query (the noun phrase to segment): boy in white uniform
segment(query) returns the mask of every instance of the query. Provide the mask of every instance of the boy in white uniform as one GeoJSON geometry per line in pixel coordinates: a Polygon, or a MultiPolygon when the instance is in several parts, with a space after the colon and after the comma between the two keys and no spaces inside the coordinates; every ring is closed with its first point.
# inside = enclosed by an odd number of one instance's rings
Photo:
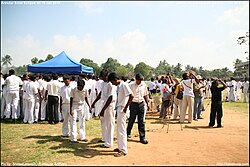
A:
{"type": "Polygon", "coordinates": [[[17,113],[19,98],[19,87],[23,84],[21,79],[17,76],[16,77],[15,72],[12,68],[10,71],[9,69],[9,75],[6,79],[4,84],[5,84],[7,89],[6,108],[6,118],[9,119],[11,115],[12,119],[17,119],[17,113]],[[11,113],[12,110],[12,115],[11,113]]]}
{"type": "Polygon", "coordinates": [[[70,110],[70,94],[72,89],[72,85],[70,83],[70,76],[66,75],[63,78],[65,85],[61,87],[60,96],[60,110],[62,114],[64,119],[63,118],[62,129],[62,137],[68,137],[69,135],[69,131],[68,126],[70,110]]]}
{"type": "Polygon", "coordinates": [[[80,140],[85,142],[89,141],[86,139],[85,124],[85,114],[83,110],[84,100],[85,100],[91,112],[91,109],[89,105],[88,98],[88,93],[87,89],[84,89],[85,83],[83,80],[79,80],[77,83],[77,87],[73,89],[72,90],[70,94],[70,126],[71,130],[70,141],[75,142],[77,141],[77,127],[76,125],[77,115],[79,115],[79,126],[80,140]]]}
{"type": "Polygon", "coordinates": [[[126,113],[128,108],[131,103],[133,98],[133,94],[128,84],[118,78],[115,73],[111,73],[108,78],[108,79],[112,84],[117,86],[117,100],[115,108],[117,112],[117,138],[118,148],[114,150],[119,152],[113,155],[116,157],[124,156],[128,153],[127,148],[127,141],[126,122],[126,113]]]}
{"type": "Polygon", "coordinates": [[[115,109],[116,91],[115,93],[116,90],[114,86],[109,82],[108,81],[108,72],[104,71],[106,72],[103,72],[103,81],[102,90],[99,94],[97,98],[92,105],[92,108],[94,108],[95,103],[100,99],[102,99],[104,101],[104,105],[101,110],[100,114],[102,127],[102,133],[104,141],[105,142],[101,147],[105,148],[109,148],[113,147],[114,126],[115,122],[115,112],[114,107],[115,109]]]}
{"type": "Polygon", "coordinates": [[[27,108],[27,101],[28,95],[27,90],[27,86],[29,83],[28,76],[29,75],[25,74],[23,76],[23,85],[22,86],[23,96],[22,101],[23,99],[23,106],[22,107],[24,116],[25,118],[25,112],[27,108]]]}
{"type": "Polygon", "coordinates": [[[34,121],[34,117],[35,103],[36,97],[38,93],[38,91],[35,81],[35,77],[36,79],[35,75],[31,74],[32,75],[29,75],[30,82],[28,83],[26,88],[27,94],[27,103],[25,112],[24,117],[25,115],[23,122],[26,123],[32,124],[34,121]]]}

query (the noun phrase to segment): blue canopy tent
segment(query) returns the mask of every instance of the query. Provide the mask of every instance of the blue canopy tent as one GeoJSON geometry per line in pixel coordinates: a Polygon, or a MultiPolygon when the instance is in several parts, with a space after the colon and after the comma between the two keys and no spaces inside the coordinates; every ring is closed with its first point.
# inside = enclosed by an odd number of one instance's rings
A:
{"type": "Polygon", "coordinates": [[[51,73],[70,74],[91,73],[93,73],[93,68],[91,67],[86,66],[79,63],[70,57],[63,51],[60,54],[49,60],[44,62],[32,65],[28,65],[28,72],[41,73],[51,73]]]}

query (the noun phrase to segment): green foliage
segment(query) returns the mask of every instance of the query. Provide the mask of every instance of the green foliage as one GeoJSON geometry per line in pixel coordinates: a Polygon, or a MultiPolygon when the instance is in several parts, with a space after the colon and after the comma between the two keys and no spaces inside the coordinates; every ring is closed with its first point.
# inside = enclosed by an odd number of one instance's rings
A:
{"type": "Polygon", "coordinates": [[[153,72],[153,68],[152,67],[148,65],[143,62],[140,62],[140,63],[136,65],[134,70],[135,74],[140,73],[143,75],[145,80],[149,80],[152,76],[153,72]]]}
{"type": "Polygon", "coordinates": [[[33,64],[37,64],[39,60],[37,59],[39,58],[35,57],[31,59],[31,63],[33,64]]]}
{"type": "Polygon", "coordinates": [[[53,55],[49,54],[48,54],[47,58],[44,60],[47,61],[53,58],[53,55]]]}
{"type": "Polygon", "coordinates": [[[94,73],[95,75],[99,75],[100,73],[100,68],[97,63],[94,63],[93,60],[88,59],[84,58],[83,57],[80,61],[81,64],[91,67],[94,69],[94,73]]]}
{"type": "Polygon", "coordinates": [[[6,54],[8,55],[3,56],[1,62],[2,60],[2,65],[5,66],[11,65],[11,63],[12,59],[10,55],[6,54]]]}
{"type": "Polygon", "coordinates": [[[118,60],[117,59],[109,58],[108,59],[105,63],[104,62],[101,66],[102,69],[106,69],[109,73],[114,72],[118,69],[116,68],[122,65],[118,62],[118,60]]]}
{"type": "Polygon", "coordinates": [[[116,69],[116,71],[115,71],[118,76],[127,76],[129,72],[129,71],[125,66],[121,65],[122,66],[118,66],[116,69]]]}

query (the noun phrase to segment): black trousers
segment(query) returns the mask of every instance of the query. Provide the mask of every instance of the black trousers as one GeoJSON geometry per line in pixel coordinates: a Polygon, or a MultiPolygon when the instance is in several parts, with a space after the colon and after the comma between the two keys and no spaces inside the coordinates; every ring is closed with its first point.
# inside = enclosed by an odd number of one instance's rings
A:
{"type": "Polygon", "coordinates": [[[212,102],[211,105],[210,120],[209,126],[210,124],[210,126],[214,126],[215,124],[215,119],[217,116],[217,125],[221,126],[219,125],[221,125],[221,120],[223,115],[222,106],[222,102],[220,101],[218,102],[212,102]]]}
{"type": "Polygon", "coordinates": [[[51,122],[58,123],[59,121],[58,114],[59,98],[58,96],[54,96],[48,95],[48,113],[49,117],[48,121],[51,125],[53,123],[51,122]]]}
{"type": "Polygon", "coordinates": [[[136,117],[137,115],[138,124],[138,128],[140,140],[144,140],[145,138],[145,124],[143,120],[144,120],[144,114],[145,110],[144,106],[144,102],[140,103],[140,104],[133,102],[132,102],[129,108],[130,110],[130,116],[128,120],[129,120],[127,130],[127,135],[130,135],[131,133],[131,131],[133,127],[134,122],[135,122],[136,117]]]}

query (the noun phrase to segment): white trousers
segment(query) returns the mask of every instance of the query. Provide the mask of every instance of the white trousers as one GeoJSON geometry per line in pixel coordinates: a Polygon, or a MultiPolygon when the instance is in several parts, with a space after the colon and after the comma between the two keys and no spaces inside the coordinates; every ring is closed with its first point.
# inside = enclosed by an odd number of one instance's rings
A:
{"type": "Polygon", "coordinates": [[[42,121],[45,120],[46,116],[46,113],[47,101],[45,101],[44,98],[41,102],[41,119],[42,121]]]}
{"type": "Polygon", "coordinates": [[[5,117],[3,116],[6,115],[6,109],[5,111],[6,107],[6,95],[5,97],[3,93],[3,96],[1,98],[1,118],[5,117]]]}
{"type": "Polygon", "coordinates": [[[194,99],[194,98],[190,96],[183,96],[182,105],[182,107],[180,115],[180,122],[184,122],[187,108],[188,108],[188,122],[192,122],[193,116],[194,99]]]}
{"type": "Polygon", "coordinates": [[[69,124],[68,125],[69,121],[70,109],[70,104],[62,104],[62,113],[64,120],[62,124],[62,135],[64,136],[68,136],[69,134],[69,130],[68,126],[69,124]]]}
{"type": "Polygon", "coordinates": [[[40,99],[37,95],[35,101],[34,117],[34,121],[38,121],[38,118],[40,106],[40,99]]]}
{"type": "Polygon", "coordinates": [[[89,107],[86,102],[87,101],[84,101],[83,110],[85,113],[85,118],[86,120],[90,120],[92,117],[91,113],[89,111],[89,107]]]}
{"type": "Polygon", "coordinates": [[[6,106],[6,118],[10,118],[10,115],[13,115],[12,116],[12,119],[17,119],[17,113],[19,98],[19,91],[9,91],[8,93],[7,91],[6,106]],[[11,110],[12,112],[12,114],[11,114],[11,110]]]}
{"type": "Polygon", "coordinates": [[[95,116],[98,116],[101,111],[102,108],[104,104],[104,101],[100,99],[100,100],[97,101],[95,105],[95,116]]]}
{"type": "Polygon", "coordinates": [[[231,101],[235,102],[236,100],[236,95],[235,91],[230,91],[229,94],[229,101],[231,101]]]}
{"type": "Polygon", "coordinates": [[[105,133],[104,131],[105,137],[104,137],[105,139],[105,143],[104,145],[108,147],[113,147],[114,132],[115,118],[115,112],[114,108],[112,104],[111,103],[105,111],[103,119],[104,119],[104,130],[106,127],[105,133]]]}
{"type": "Polygon", "coordinates": [[[33,116],[35,105],[35,99],[27,99],[27,104],[24,116],[24,118],[23,122],[26,123],[26,122],[30,123],[30,124],[34,122],[34,118],[33,116]]]}
{"type": "Polygon", "coordinates": [[[128,153],[127,146],[127,138],[126,121],[126,113],[123,112],[124,107],[118,107],[116,111],[117,111],[117,139],[118,149],[123,152],[127,154],[128,153]]]}
{"type": "Polygon", "coordinates": [[[77,127],[76,123],[77,117],[78,115],[79,121],[79,128],[80,140],[82,140],[86,139],[85,124],[85,114],[83,110],[83,104],[73,104],[73,108],[72,109],[74,114],[73,118],[70,114],[70,126],[71,130],[70,139],[72,141],[77,141],[77,127]]]}
{"type": "Polygon", "coordinates": [[[244,100],[245,104],[247,101],[247,99],[249,103],[249,94],[246,90],[246,92],[244,92],[244,100]]]}
{"type": "Polygon", "coordinates": [[[24,116],[25,119],[25,114],[27,109],[28,101],[29,100],[25,98],[21,99],[23,100],[23,105],[22,107],[23,109],[22,108],[24,116]]]}
{"type": "Polygon", "coordinates": [[[175,97],[174,100],[174,106],[173,119],[177,119],[177,116],[181,115],[180,114],[180,113],[182,106],[182,100],[179,99],[175,97]]]}

